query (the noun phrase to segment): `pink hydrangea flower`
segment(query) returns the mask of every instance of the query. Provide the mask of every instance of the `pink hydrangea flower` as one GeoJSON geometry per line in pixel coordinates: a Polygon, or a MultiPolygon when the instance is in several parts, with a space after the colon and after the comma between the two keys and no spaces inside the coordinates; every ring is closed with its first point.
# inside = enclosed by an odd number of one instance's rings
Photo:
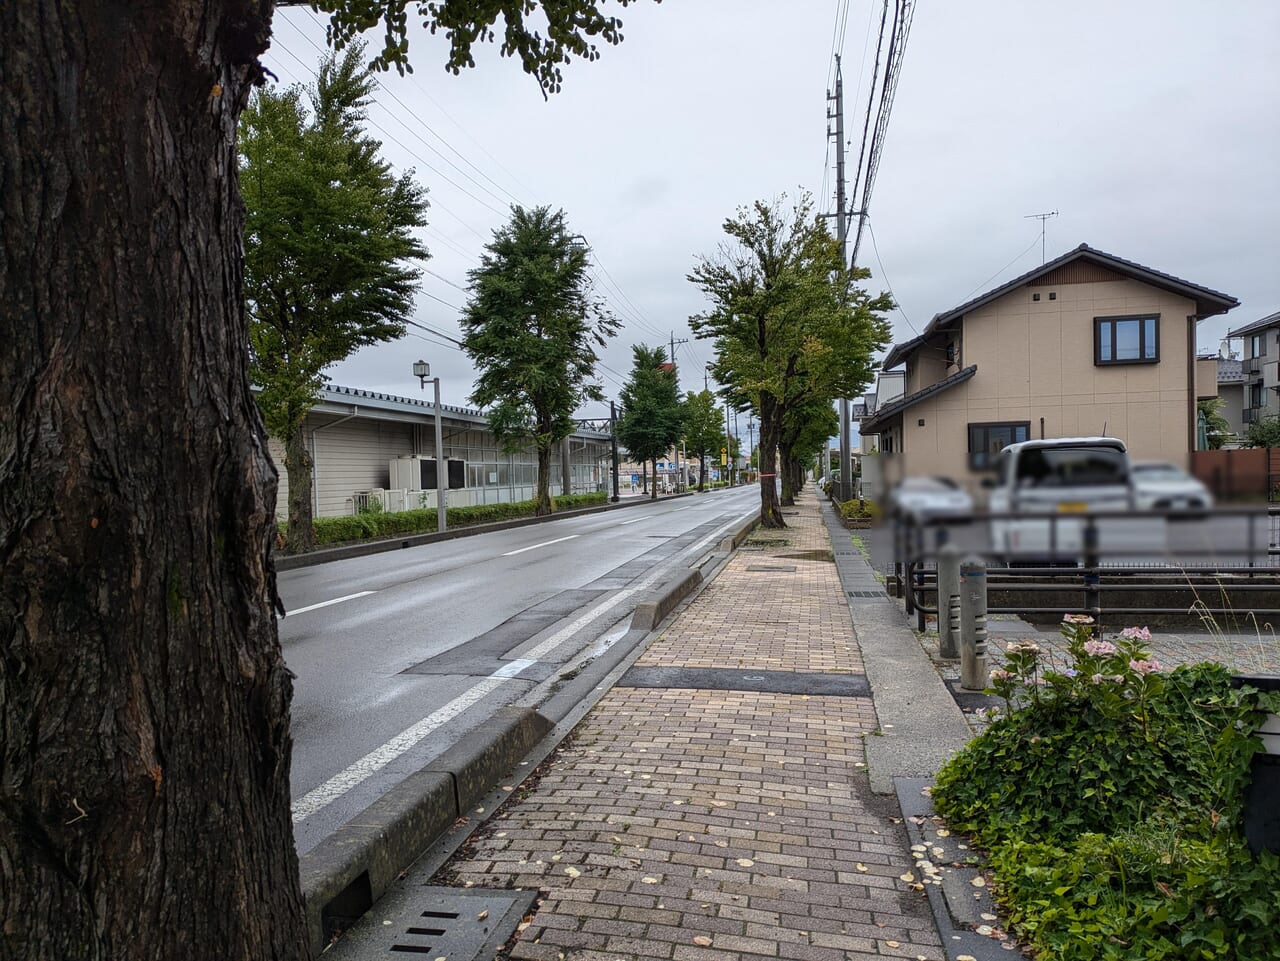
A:
{"type": "Polygon", "coordinates": [[[1147,627],[1131,627],[1124,629],[1121,633],[1121,637],[1126,639],[1133,640],[1149,641],[1151,638],[1151,633],[1147,627]]]}
{"type": "Polygon", "coordinates": [[[1030,653],[1037,654],[1042,653],[1042,649],[1034,641],[1026,640],[1009,642],[1006,647],[1006,651],[1012,653],[1030,653]]]}
{"type": "Polygon", "coordinates": [[[1148,660],[1130,660],[1129,665],[1130,669],[1138,673],[1145,675],[1162,671],[1163,667],[1153,658],[1148,660]]]}
{"type": "Polygon", "coordinates": [[[990,679],[993,681],[998,681],[1007,680],[1013,677],[1012,673],[1006,670],[1000,669],[995,669],[990,672],[990,679]]]}
{"type": "Polygon", "coordinates": [[[1085,614],[1065,614],[1063,617],[1063,623],[1082,624],[1091,624],[1095,621],[1092,616],[1085,614]]]}
{"type": "Polygon", "coordinates": [[[1117,649],[1115,645],[1106,641],[1092,640],[1084,643],[1083,648],[1085,652],[1093,656],[1108,656],[1116,653],[1117,649]]]}
{"type": "Polygon", "coordinates": [[[1104,675],[1100,673],[1094,673],[1090,678],[1091,683],[1095,684],[1101,684],[1105,679],[1104,675]]]}

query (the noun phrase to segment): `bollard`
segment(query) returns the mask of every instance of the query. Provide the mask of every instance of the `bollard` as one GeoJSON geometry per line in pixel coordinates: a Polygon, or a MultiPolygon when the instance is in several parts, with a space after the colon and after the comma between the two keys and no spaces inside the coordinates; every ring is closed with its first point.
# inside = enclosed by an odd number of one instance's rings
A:
{"type": "Polygon", "coordinates": [[[941,657],[951,659],[958,657],[957,643],[960,565],[960,551],[952,544],[948,543],[939,548],[937,555],[937,597],[939,652],[941,657]]]}
{"type": "Polygon", "coordinates": [[[982,691],[987,687],[986,650],[987,632],[986,628],[987,594],[986,568],[983,559],[971,555],[960,564],[959,574],[960,612],[959,649],[961,661],[961,687],[968,691],[982,691]]]}

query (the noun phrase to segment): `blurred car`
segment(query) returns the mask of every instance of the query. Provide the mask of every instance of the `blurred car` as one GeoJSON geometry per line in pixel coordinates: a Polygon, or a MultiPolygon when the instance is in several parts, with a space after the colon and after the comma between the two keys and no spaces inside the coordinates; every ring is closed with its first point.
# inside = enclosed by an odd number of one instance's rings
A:
{"type": "Polygon", "coordinates": [[[1173,464],[1165,462],[1134,462],[1131,467],[1131,477],[1135,492],[1135,501],[1137,508],[1145,510],[1188,511],[1201,511],[1213,506],[1212,495],[1204,484],[1173,464]]]}
{"type": "Polygon", "coordinates": [[[886,506],[889,513],[907,515],[919,520],[946,518],[958,519],[972,517],[974,506],[971,495],[948,477],[919,476],[905,479],[887,493],[886,506]]]}

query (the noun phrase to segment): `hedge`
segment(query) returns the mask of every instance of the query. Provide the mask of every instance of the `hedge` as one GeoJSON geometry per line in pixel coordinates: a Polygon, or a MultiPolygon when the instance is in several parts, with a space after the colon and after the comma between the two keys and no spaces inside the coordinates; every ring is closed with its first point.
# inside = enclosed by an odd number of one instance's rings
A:
{"type": "MultiPolygon", "coordinates": [[[[437,528],[436,509],[415,509],[410,511],[373,513],[350,516],[314,518],[313,524],[316,546],[330,546],[348,542],[436,532],[437,528]]],[[[534,516],[535,501],[524,501],[448,508],[448,522],[451,527],[464,527],[534,516]]],[[[586,494],[576,494],[552,498],[553,512],[604,504],[608,496],[601,492],[586,494]]]]}

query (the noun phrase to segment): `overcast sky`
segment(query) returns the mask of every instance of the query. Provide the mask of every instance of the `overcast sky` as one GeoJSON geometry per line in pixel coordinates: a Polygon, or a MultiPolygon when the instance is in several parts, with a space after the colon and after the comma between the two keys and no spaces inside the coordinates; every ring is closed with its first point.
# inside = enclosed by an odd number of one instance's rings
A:
{"type": "MultiPolygon", "coordinates": [[[[900,307],[891,314],[895,340],[907,339],[933,316],[1040,264],[1040,222],[1027,216],[1057,210],[1045,227],[1048,259],[1083,243],[1237,297],[1242,306],[1201,326],[1200,348],[1215,351],[1224,332],[1280,309],[1280,7],[1278,0],[1080,0],[1068,5],[1009,0],[920,0],[914,17],[875,188],[859,263],[871,269],[870,288],[892,291],[900,307]]],[[[725,218],[752,201],[810,191],[823,211],[833,210],[835,151],[825,136],[839,0],[643,0],[620,11],[626,41],[603,49],[600,61],[567,66],[563,92],[544,100],[536,83],[492,48],[477,52],[478,67],[455,77],[442,69],[446,41],[418,28],[411,33],[412,76],[383,75],[372,118],[387,157],[399,170],[412,167],[432,198],[425,240],[432,253],[414,317],[455,337],[469,271],[514,202],[564,208],[572,228],[590,242],[597,288],[626,326],[605,353],[604,391],[615,399],[631,365],[631,344],[690,340],[676,349],[683,389],[700,389],[712,348],[689,333],[688,317],[706,308],[700,291],[685,279],[698,256],[715,254],[725,218]]],[[[457,348],[414,336],[364,350],[331,369],[333,383],[412,396],[420,390],[409,368],[421,356],[442,376],[444,403],[465,404],[474,379],[468,359],[457,348]]],[[[881,2],[850,0],[842,48],[850,180],[856,164],[881,2]]],[[[264,61],[284,84],[310,80],[325,44],[321,16],[292,6],[276,10],[274,42],[264,61]]],[[[608,412],[590,404],[583,417],[608,412]]]]}

